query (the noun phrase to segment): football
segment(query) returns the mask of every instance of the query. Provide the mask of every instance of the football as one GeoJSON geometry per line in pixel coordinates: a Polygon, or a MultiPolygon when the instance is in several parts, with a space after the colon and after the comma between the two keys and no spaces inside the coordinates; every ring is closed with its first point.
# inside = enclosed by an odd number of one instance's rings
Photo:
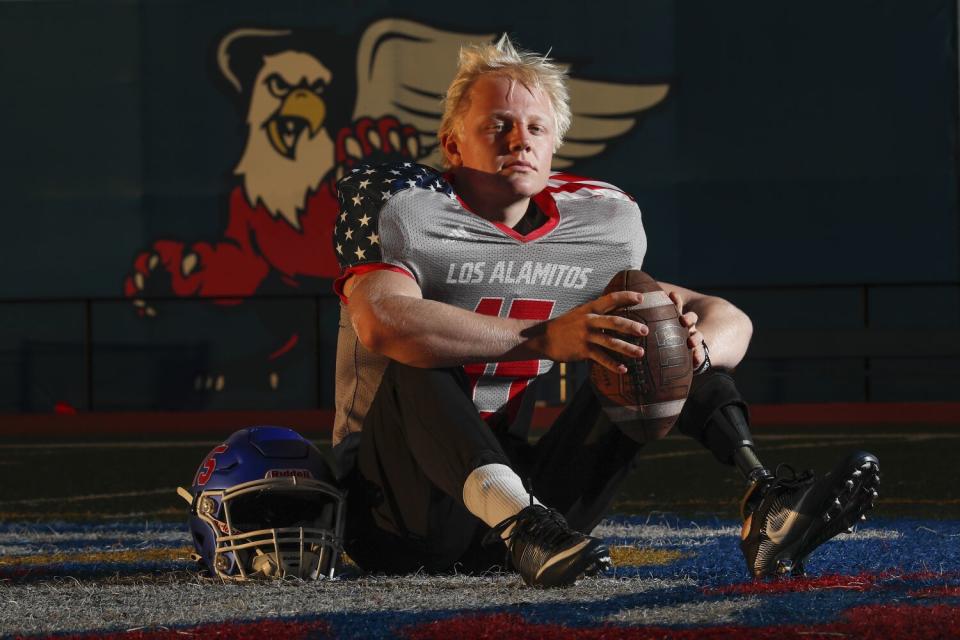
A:
{"type": "Polygon", "coordinates": [[[612,311],[610,315],[617,315],[646,324],[649,328],[648,336],[641,337],[617,335],[622,339],[644,347],[644,357],[632,358],[618,354],[614,356],[628,368],[625,374],[614,373],[595,362],[591,363],[590,379],[607,417],[630,437],[640,442],[661,438],[669,432],[681,412],[693,378],[692,355],[686,344],[688,330],[680,324],[677,308],[653,278],[640,270],[625,270],[616,274],[606,288],[604,294],[625,290],[643,293],[643,301],[637,305],[612,311]]]}

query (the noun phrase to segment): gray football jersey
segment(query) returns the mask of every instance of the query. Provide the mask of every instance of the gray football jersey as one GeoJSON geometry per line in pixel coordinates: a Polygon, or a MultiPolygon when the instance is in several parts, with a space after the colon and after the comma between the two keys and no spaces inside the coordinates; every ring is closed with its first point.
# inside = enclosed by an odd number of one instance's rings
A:
{"type": "MultiPolygon", "coordinates": [[[[646,249],[646,239],[638,206],[630,197],[612,185],[560,173],[552,174],[546,189],[532,199],[547,217],[547,222],[526,236],[472,213],[455,193],[448,179],[430,168],[410,163],[359,167],[337,185],[341,210],[335,231],[334,246],[344,271],[336,290],[349,275],[385,268],[401,272],[416,280],[424,297],[487,315],[525,319],[548,320],[600,296],[614,274],[623,269],[641,268],[646,249]]],[[[334,445],[351,432],[359,431],[388,359],[368,352],[358,341],[342,305],[337,357],[334,445]]],[[[472,364],[464,366],[472,386],[473,400],[482,418],[494,419],[515,413],[530,382],[551,369],[551,360],[472,364]]]]}

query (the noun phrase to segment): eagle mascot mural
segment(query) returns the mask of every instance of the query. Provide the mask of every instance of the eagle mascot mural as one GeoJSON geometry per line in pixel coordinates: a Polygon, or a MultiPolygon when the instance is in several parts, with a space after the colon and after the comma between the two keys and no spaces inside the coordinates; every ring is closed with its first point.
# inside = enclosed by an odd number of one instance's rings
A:
{"type": "MultiPolygon", "coordinates": [[[[456,70],[458,51],[464,44],[494,40],[495,34],[457,33],[402,19],[386,18],[370,24],[352,45],[335,34],[299,29],[239,28],[221,38],[215,50],[219,80],[246,111],[246,143],[233,171],[235,182],[228,195],[228,217],[221,238],[193,242],[163,237],[136,255],[131,272],[124,278],[124,292],[140,316],[158,316],[157,298],[209,298],[212,305],[236,306],[252,295],[322,291],[339,271],[331,240],[338,211],[335,182],[359,162],[405,159],[439,167],[441,158],[436,132],[442,112],[441,99],[456,70]]],[[[602,152],[610,142],[631,131],[644,111],[664,99],[668,89],[667,84],[623,84],[588,80],[573,76],[569,84],[574,120],[552,168],[561,170],[602,152]]],[[[268,321],[269,336],[261,361],[274,361],[296,349],[297,332],[268,321]]],[[[275,363],[268,375],[259,378],[275,389],[278,383],[275,363]]],[[[224,387],[223,374],[207,377],[206,387],[224,387]]]]}

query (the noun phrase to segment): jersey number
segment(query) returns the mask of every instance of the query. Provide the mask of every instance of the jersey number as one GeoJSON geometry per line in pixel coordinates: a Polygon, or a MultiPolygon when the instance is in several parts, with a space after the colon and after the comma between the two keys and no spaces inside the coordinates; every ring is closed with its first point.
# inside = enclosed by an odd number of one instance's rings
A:
{"type": "MultiPolygon", "coordinates": [[[[477,388],[482,378],[514,378],[507,388],[506,384],[496,386],[503,389],[493,403],[495,407],[488,408],[478,405],[481,417],[486,418],[507,404],[509,414],[514,414],[519,405],[519,399],[531,380],[540,374],[541,360],[520,361],[489,363],[477,363],[465,365],[464,369],[470,381],[474,400],[477,401],[477,388]]],[[[504,298],[485,297],[480,299],[474,311],[484,315],[530,320],[549,320],[556,303],[551,300],[529,299],[515,299],[510,303],[505,315],[503,314],[504,298]]],[[[483,406],[490,403],[482,401],[483,406]]]]}

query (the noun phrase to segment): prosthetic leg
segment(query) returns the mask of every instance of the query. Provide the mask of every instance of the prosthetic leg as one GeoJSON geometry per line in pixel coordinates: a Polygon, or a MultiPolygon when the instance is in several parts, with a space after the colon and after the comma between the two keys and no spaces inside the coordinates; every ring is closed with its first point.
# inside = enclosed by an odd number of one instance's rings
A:
{"type": "Polygon", "coordinates": [[[736,466],[748,482],[748,489],[741,503],[741,516],[745,519],[752,509],[761,500],[765,490],[773,480],[773,475],[758,458],[749,425],[748,407],[740,395],[732,378],[728,373],[714,368],[699,376],[695,376],[683,411],[679,417],[677,426],[680,431],[698,441],[713,453],[717,460],[728,466],[736,466]]]}
{"type": "Polygon", "coordinates": [[[682,432],[700,441],[721,463],[736,466],[748,481],[748,487],[741,504],[743,523],[740,546],[751,574],[756,577],[788,574],[799,575],[804,573],[804,560],[820,545],[839,534],[853,531],[853,527],[866,518],[866,512],[873,508],[880,482],[879,460],[869,452],[857,451],[848,454],[826,475],[818,479],[810,471],[798,472],[788,465],[779,465],[776,477],[759,461],[750,432],[747,408],[728,373],[712,370],[695,378],[678,426],[682,432]]]}

